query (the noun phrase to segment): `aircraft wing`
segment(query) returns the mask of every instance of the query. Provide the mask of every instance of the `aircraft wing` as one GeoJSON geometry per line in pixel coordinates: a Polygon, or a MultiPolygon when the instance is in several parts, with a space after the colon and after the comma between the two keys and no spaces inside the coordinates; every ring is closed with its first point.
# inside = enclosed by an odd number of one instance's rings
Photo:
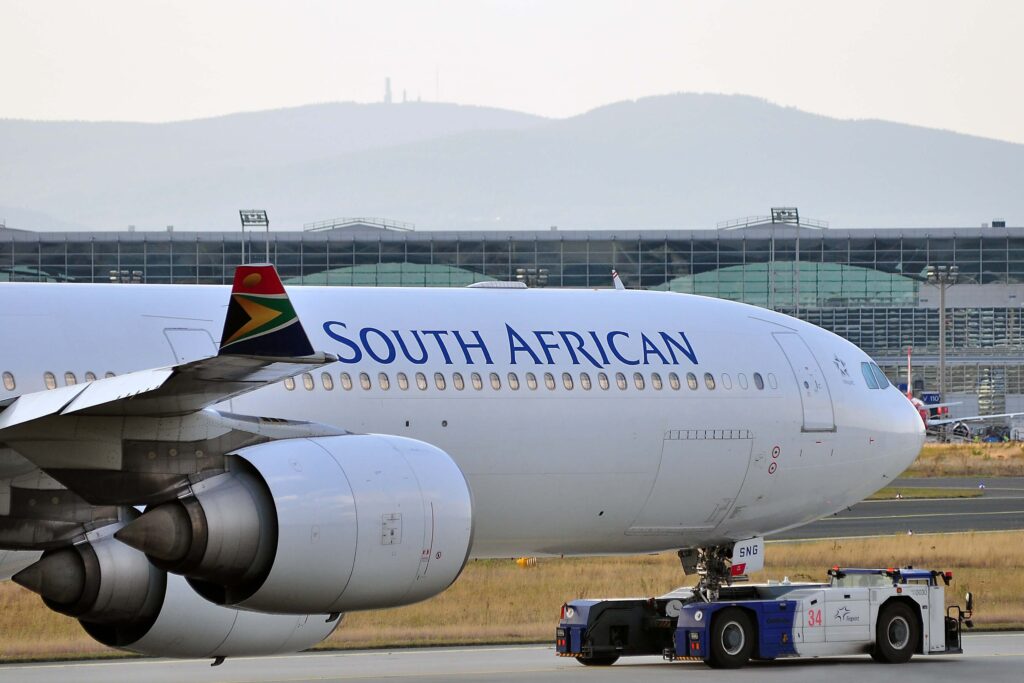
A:
{"type": "Polygon", "coordinates": [[[1024,415],[1024,412],[1014,412],[1010,413],[983,415],[962,417],[948,418],[937,420],[928,420],[929,427],[962,422],[980,421],[1013,417],[1024,415]]]}
{"type": "Polygon", "coordinates": [[[49,416],[174,416],[188,414],[336,360],[333,355],[314,352],[273,265],[247,265],[237,269],[218,355],[170,367],[145,370],[76,385],[22,395],[9,402],[0,413],[0,438],[4,430],[49,416]]]}

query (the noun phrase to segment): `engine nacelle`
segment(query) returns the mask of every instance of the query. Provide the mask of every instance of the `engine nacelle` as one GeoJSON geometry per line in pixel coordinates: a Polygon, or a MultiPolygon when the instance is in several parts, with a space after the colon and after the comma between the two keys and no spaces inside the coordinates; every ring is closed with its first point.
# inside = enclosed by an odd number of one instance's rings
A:
{"type": "Polygon", "coordinates": [[[14,581],[40,594],[51,609],[78,618],[85,631],[102,644],[144,654],[168,657],[198,657],[264,655],[294,652],[308,648],[326,638],[339,624],[341,619],[318,615],[264,614],[215,605],[197,594],[183,577],[167,574],[151,565],[144,554],[114,539],[110,535],[121,526],[112,525],[90,533],[89,540],[45,553],[41,559],[15,575],[14,581]]]}
{"type": "Polygon", "coordinates": [[[165,573],[152,566],[143,554],[110,537],[111,528],[93,532],[91,540],[45,552],[39,560],[13,576],[12,581],[39,594],[50,609],[88,622],[140,625],[144,626],[152,621],[160,611],[166,579],[165,573]]]}
{"type": "Polygon", "coordinates": [[[159,614],[141,629],[138,625],[80,622],[87,633],[102,644],[150,656],[187,658],[252,656],[291,653],[307,649],[327,638],[342,621],[337,617],[329,621],[327,615],[266,614],[215,605],[197,594],[184,577],[168,574],[166,578],[166,590],[159,614]]]}
{"type": "Polygon", "coordinates": [[[407,605],[439,594],[458,577],[468,557],[472,534],[472,503],[469,488],[459,468],[444,451],[423,442],[394,436],[348,435],[276,441],[244,448],[228,456],[229,471],[193,486],[191,495],[149,510],[116,537],[148,554],[157,566],[187,576],[195,589],[212,601],[252,610],[292,614],[341,612],[407,605]]]}

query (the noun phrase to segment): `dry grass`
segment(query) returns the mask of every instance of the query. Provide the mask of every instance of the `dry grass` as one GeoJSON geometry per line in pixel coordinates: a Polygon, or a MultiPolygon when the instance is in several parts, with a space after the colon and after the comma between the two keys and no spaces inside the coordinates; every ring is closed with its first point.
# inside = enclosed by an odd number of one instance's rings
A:
{"type": "MultiPolygon", "coordinates": [[[[452,588],[432,600],[404,608],[350,614],[338,630],[320,647],[333,648],[387,647],[433,644],[546,641],[551,638],[561,603],[578,597],[647,596],[659,594],[685,582],[674,554],[669,553],[652,556],[575,559],[540,559],[535,567],[522,570],[509,560],[473,561],[452,588]]],[[[755,581],[788,577],[792,580],[824,580],[826,568],[834,564],[883,567],[907,565],[954,571],[955,579],[946,601],[959,600],[965,590],[973,590],[977,598],[977,626],[985,628],[1024,627],[1024,575],[1006,570],[1024,565],[1024,547],[1017,532],[983,534],[892,536],[856,540],[770,543],[766,571],[752,577],[755,581]]],[[[116,655],[90,640],[72,619],[48,611],[36,596],[8,582],[0,586],[0,660],[116,655]]]]}
{"type": "Polygon", "coordinates": [[[1024,443],[1012,442],[1008,443],[925,444],[919,457],[903,475],[910,477],[956,477],[960,476],[975,477],[1024,476],[1024,443]]]}

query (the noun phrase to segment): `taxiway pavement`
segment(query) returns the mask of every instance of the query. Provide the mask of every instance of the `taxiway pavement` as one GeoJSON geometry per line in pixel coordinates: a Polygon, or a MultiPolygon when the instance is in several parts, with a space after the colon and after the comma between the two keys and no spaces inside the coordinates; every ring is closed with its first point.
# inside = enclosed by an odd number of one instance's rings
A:
{"type": "Polygon", "coordinates": [[[1024,530],[1024,478],[954,478],[914,479],[906,478],[895,481],[893,487],[962,488],[976,489],[984,483],[983,496],[973,498],[958,498],[883,500],[862,502],[838,513],[799,528],[771,536],[769,540],[809,539],[917,533],[954,533],[970,531],[1024,530]]]}
{"type": "Polygon", "coordinates": [[[453,681],[516,682],[586,682],[625,681],[644,683],[719,681],[782,682],[827,680],[831,683],[860,683],[873,680],[897,680],[901,683],[934,683],[975,680],[991,683],[1020,683],[1024,669],[1024,633],[966,635],[964,639],[965,654],[952,656],[917,656],[906,665],[876,664],[867,656],[753,662],[742,670],[715,671],[698,662],[667,662],[657,657],[627,658],[608,668],[584,667],[573,660],[556,657],[551,646],[478,647],[311,653],[274,657],[233,659],[216,668],[201,660],[182,661],[151,659],[11,665],[0,667],[0,681],[31,683],[70,681],[77,683],[180,683],[299,683],[333,681],[373,681],[406,680],[427,683],[453,681]]]}

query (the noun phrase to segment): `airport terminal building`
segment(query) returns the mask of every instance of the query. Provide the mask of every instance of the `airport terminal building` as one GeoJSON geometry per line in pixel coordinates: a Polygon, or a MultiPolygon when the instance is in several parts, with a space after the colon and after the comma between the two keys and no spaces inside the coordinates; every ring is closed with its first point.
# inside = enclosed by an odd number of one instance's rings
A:
{"type": "Polygon", "coordinates": [[[1024,410],[1024,227],[847,230],[827,228],[817,222],[772,221],[772,217],[755,217],[701,230],[487,231],[416,231],[405,225],[379,219],[341,219],[310,226],[301,231],[247,232],[116,231],[34,232],[0,227],[0,281],[121,282],[193,284],[230,284],[234,268],[244,260],[265,260],[268,249],[286,284],[346,286],[462,286],[486,280],[521,281],[532,287],[611,287],[611,269],[617,269],[626,287],[699,294],[741,301],[786,312],[835,332],[868,351],[895,382],[906,382],[906,349],[913,346],[916,390],[937,391],[941,288],[927,278],[928,267],[958,271],[955,283],[945,287],[947,399],[964,401],[956,415],[1024,410]]]}

